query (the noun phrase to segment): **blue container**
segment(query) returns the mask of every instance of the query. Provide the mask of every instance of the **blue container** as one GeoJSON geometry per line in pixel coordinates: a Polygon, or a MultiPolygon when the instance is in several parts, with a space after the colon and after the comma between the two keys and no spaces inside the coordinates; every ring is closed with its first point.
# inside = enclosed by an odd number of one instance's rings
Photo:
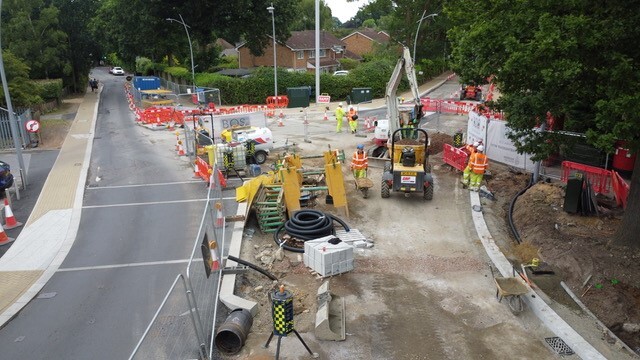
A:
{"type": "Polygon", "coordinates": [[[260,165],[256,164],[250,164],[249,167],[249,173],[250,177],[256,177],[260,175],[262,173],[260,165]]]}
{"type": "Polygon", "coordinates": [[[133,83],[134,87],[140,91],[149,90],[156,90],[161,88],[160,78],[156,77],[146,76],[135,76],[133,79],[133,83]]]}

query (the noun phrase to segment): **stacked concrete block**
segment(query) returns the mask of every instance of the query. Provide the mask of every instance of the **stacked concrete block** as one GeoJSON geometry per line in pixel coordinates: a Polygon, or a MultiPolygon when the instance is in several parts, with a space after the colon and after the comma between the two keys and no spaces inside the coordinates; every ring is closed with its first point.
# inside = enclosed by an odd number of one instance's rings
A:
{"type": "Polygon", "coordinates": [[[350,271],[354,269],[353,246],[341,241],[334,244],[329,241],[335,238],[335,236],[332,235],[313,240],[309,240],[305,242],[305,250],[303,259],[305,265],[324,277],[339,274],[350,271]]]}

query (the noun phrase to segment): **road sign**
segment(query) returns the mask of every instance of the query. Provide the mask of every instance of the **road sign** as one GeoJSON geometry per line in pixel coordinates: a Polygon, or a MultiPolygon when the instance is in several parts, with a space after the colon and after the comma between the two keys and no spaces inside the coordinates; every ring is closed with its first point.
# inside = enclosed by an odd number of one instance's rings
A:
{"type": "Polygon", "coordinates": [[[330,103],[330,96],[328,95],[323,94],[318,96],[318,103],[330,103]]]}
{"type": "Polygon", "coordinates": [[[38,132],[38,131],[40,127],[40,123],[36,120],[30,120],[26,122],[25,126],[27,131],[33,133],[38,132]]]}

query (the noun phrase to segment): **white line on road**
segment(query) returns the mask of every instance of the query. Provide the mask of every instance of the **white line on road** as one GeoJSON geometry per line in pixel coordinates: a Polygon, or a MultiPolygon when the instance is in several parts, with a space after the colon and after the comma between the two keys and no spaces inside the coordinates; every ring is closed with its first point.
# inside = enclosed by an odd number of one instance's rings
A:
{"type": "MultiPolygon", "coordinates": [[[[203,202],[211,200],[216,200],[214,199],[191,199],[189,200],[181,200],[165,201],[151,202],[129,203],[112,204],[102,205],[89,205],[81,207],[84,209],[103,208],[117,207],[140,206],[150,205],[169,204],[185,203],[196,202],[203,202]]],[[[221,200],[235,200],[235,197],[225,197],[221,200]]]]}
{"type": "MultiPolygon", "coordinates": [[[[190,259],[183,259],[181,260],[170,260],[166,261],[146,262],[137,263],[121,264],[108,265],[96,266],[83,267],[67,268],[59,268],[56,272],[63,272],[80,271],[93,270],[112,269],[116,268],[135,267],[150,266],[171,264],[175,264],[188,263],[190,259]]],[[[193,261],[200,261],[201,259],[194,258],[193,261]]]]}
{"type": "Polygon", "coordinates": [[[87,187],[86,190],[101,190],[105,189],[126,188],[138,187],[159,186],[164,186],[182,184],[203,184],[202,180],[195,180],[191,181],[176,182],[164,183],[144,184],[122,185],[107,186],[95,187],[87,187]]]}

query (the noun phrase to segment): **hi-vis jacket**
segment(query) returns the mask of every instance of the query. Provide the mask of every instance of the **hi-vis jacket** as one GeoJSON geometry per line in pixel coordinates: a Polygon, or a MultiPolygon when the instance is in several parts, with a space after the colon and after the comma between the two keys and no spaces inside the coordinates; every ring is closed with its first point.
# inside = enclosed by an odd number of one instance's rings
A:
{"type": "Polygon", "coordinates": [[[360,153],[356,151],[353,155],[351,165],[351,169],[357,170],[361,170],[369,168],[368,167],[368,158],[365,152],[360,153]]]}
{"type": "Polygon", "coordinates": [[[475,174],[484,174],[484,173],[488,166],[488,159],[486,155],[482,153],[476,152],[470,156],[469,164],[468,165],[475,174]]]}

